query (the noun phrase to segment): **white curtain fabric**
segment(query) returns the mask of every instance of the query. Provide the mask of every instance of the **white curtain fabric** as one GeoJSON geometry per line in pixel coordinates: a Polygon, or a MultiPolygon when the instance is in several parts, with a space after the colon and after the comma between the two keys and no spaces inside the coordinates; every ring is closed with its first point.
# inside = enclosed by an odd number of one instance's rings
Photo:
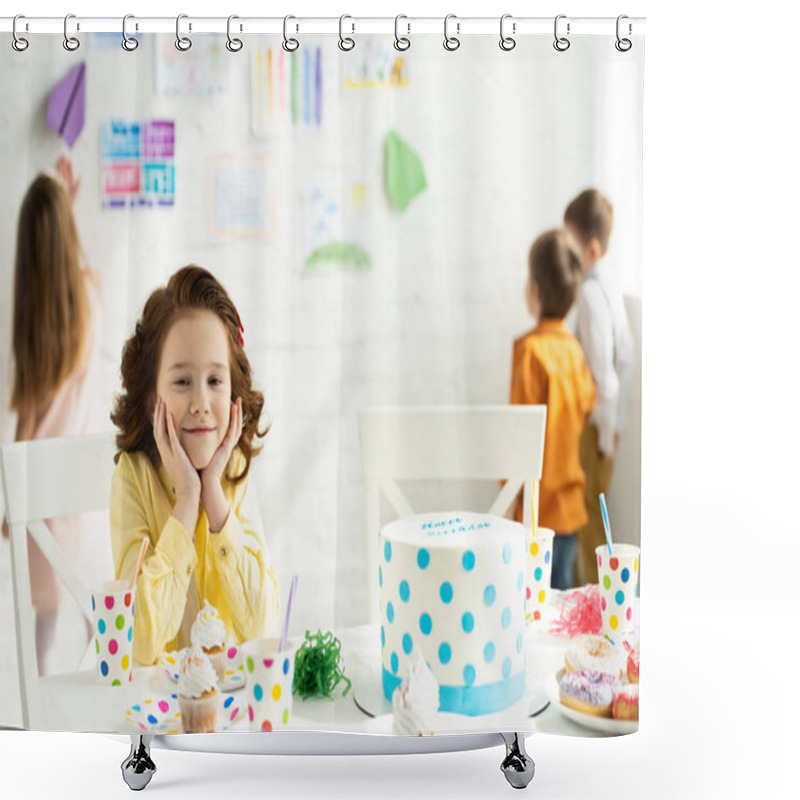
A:
{"type": "MultiPolygon", "coordinates": [[[[213,271],[239,307],[256,385],[264,391],[271,429],[253,473],[267,541],[284,592],[294,571],[300,575],[291,628],[296,633],[365,621],[368,584],[378,569],[366,561],[363,488],[356,414],[360,409],[390,405],[484,404],[508,402],[512,340],[532,326],[524,301],[527,251],[536,235],[561,223],[566,203],[585,187],[597,186],[614,202],[615,222],[609,254],[635,315],[641,296],[641,135],[643,46],[617,53],[613,35],[574,37],[569,52],[555,52],[550,36],[520,38],[513,52],[501,52],[495,36],[465,38],[457,53],[444,51],[441,36],[415,36],[410,51],[397,53],[390,36],[359,37],[354,52],[342,53],[333,36],[306,36],[293,58],[281,50],[279,38],[248,36],[240,53],[226,52],[223,37],[198,36],[190,53],[176,54],[173,35],[145,36],[135,54],[88,35],[78,53],[64,52],[60,37],[38,37],[24,56],[2,48],[0,151],[0,331],[2,442],[14,439],[14,420],[8,411],[15,227],[20,201],[33,177],[67,152],[83,184],[74,210],[89,264],[102,275],[105,318],[102,347],[103,407],[109,411],[118,385],[121,348],[151,291],[182,265],[195,262],[213,271]],[[104,208],[101,148],[103,123],[174,121],[174,207],[104,208]],[[71,151],[42,121],[50,90],[80,60],[86,60],[86,117],[84,129],[71,151]],[[397,135],[419,157],[427,185],[401,212],[387,194],[386,145],[389,134],[397,135]],[[338,263],[315,264],[313,251],[337,241],[357,246],[369,264],[344,255],[338,263]],[[273,87],[270,94],[267,68],[271,58],[273,87]]],[[[639,373],[610,497],[618,540],[639,543],[639,373]]],[[[3,542],[3,632],[9,631],[8,542],[3,542]]]]}

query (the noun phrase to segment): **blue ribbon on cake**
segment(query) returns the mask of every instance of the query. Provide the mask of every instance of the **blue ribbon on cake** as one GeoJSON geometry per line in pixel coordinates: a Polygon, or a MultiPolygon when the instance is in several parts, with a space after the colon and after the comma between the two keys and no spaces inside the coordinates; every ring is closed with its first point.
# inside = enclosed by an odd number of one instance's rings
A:
{"type": "MultiPolygon", "coordinates": [[[[510,678],[494,683],[467,687],[439,685],[440,711],[471,716],[479,716],[500,711],[522,699],[525,689],[525,675],[523,670],[510,678]]],[[[401,684],[401,678],[391,673],[384,666],[382,670],[384,695],[390,702],[395,689],[401,684]]]]}

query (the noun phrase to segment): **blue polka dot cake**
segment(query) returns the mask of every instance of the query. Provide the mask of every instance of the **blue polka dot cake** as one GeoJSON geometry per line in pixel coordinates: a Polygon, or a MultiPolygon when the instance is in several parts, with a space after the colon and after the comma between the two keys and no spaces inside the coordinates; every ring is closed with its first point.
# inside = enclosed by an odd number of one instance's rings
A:
{"type": "Polygon", "coordinates": [[[421,654],[439,684],[439,711],[474,716],[493,713],[511,706],[523,697],[525,686],[525,653],[524,649],[526,542],[525,529],[518,523],[485,514],[458,512],[418,515],[394,521],[381,529],[379,567],[383,690],[387,700],[408,674],[410,664],[421,654]]]}

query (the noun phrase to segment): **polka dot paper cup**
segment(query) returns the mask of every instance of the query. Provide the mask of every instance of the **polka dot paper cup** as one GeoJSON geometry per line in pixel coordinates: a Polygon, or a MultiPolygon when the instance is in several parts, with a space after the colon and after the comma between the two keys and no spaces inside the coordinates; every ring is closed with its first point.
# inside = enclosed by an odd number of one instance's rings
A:
{"type": "Polygon", "coordinates": [[[613,554],[609,554],[608,545],[600,545],[596,549],[600,590],[603,633],[613,640],[634,630],[635,623],[633,606],[639,574],[640,549],[633,545],[613,544],[613,554]]]}
{"type": "Polygon", "coordinates": [[[251,640],[244,643],[240,648],[243,656],[247,687],[247,712],[250,723],[251,730],[269,732],[285,728],[289,725],[292,712],[292,696],[295,656],[297,645],[288,641],[284,651],[279,651],[280,640],[272,638],[251,640]]]}
{"type": "Polygon", "coordinates": [[[97,657],[97,675],[101,683],[116,686],[129,683],[132,678],[132,659],[135,588],[128,590],[128,581],[113,581],[98,586],[92,593],[92,604],[94,615],[94,632],[97,657]]]}
{"type": "Polygon", "coordinates": [[[527,541],[526,582],[526,621],[531,622],[541,620],[550,596],[554,531],[546,528],[537,528],[537,536],[533,537],[532,532],[528,530],[527,541]]]}

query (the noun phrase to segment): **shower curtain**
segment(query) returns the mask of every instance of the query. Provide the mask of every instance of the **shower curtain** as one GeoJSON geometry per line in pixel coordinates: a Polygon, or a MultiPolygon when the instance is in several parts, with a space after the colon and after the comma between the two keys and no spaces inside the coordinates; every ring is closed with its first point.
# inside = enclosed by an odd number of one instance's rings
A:
{"type": "MultiPolygon", "coordinates": [[[[181,268],[194,263],[209,271],[227,292],[239,317],[238,337],[265,405],[260,422],[271,426],[247,479],[248,519],[262,546],[263,574],[274,574],[271,622],[254,633],[234,622],[233,600],[209,615],[225,627],[215,730],[250,730],[257,724],[260,681],[289,700],[267,726],[405,734],[514,729],[585,735],[628,733],[638,728],[638,563],[640,504],[641,125],[644,41],[620,49],[612,22],[606,35],[572,36],[567,49],[555,48],[553,35],[526,36],[498,48],[498,36],[473,36],[445,49],[441,35],[411,35],[409,48],[392,35],[355,35],[351,50],[334,35],[297,34],[297,45],[276,35],[247,35],[239,49],[221,34],[194,34],[183,51],[171,34],[139,34],[135,49],[120,48],[120,33],[86,33],[71,53],[58,35],[32,37],[27,51],[17,53],[6,36],[2,46],[0,172],[2,363],[2,444],[20,439],[18,415],[10,410],[14,375],[15,257],[23,197],[41,172],[65,178],[64,157],[80,185],[71,204],[85,263],[97,276],[91,417],[80,431],[48,433],[118,433],[109,416],[123,391],[120,358],[151,294],[181,268]],[[612,537],[605,569],[586,574],[578,552],[567,590],[548,589],[546,607],[533,614],[536,529],[484,513],[499,490],[497,481],[412,481],[402,488],[421,517],[393,530],[391,505],[381,504],[380,532],[365,530],[366,482],[358,415],[380,409],[497,407],[527,402],[547,406],[544,470],[531,490],[541,516],[549,465],[578,464],[578,438],[546,450],[561,410],[553,377],[537,401],[512,396],[515,347],[547,316],[531,304],[529,258],[534,240],[556,229],[580,262],[583,242],[563,232],[567,206],[589,188],[614,206],[609,240],[600,244],[604,273],[600,316],[627,327],[627,340],[611,322],[611,372],[620,379],[621,341],[628,348],[611,429],[615,444],[613,476],[604,493],[612,537]],[[464,577],[423,575],[424,526],[438,524],[459,537],[459,568],[477,580],[443,640],[415,602],[396,562],[409,546],[420,572],[410,589],[435,594],[449,612],[444,586],[464,577]],[[503,576],[466,555],[480,525],[513,543],[512,613],[490,618],[488,585],[503,576]],[[271,635],[274,653],[290,653],[295,686],[260,672],[268,660],[252,640],[271,635]],[[440,706],[436,686],[469,695],[483,676],[503,700],[440,706]],[[629,573],[618,636],[609,627],[609,609],[625,569],[629,573]],[[515,688],[504,691],[510,669],[492,643],[512,634],[515,688]],[[444,668],[473,648],[480,664],[460,664],[456,680],[444,668]],[[406,613],[408,632],[392,636],[393,618],[406,613]],[[383,588],[389,574],[399,582],[394,599],[383,588]],[[582,680],[570,705],[570,672],[582,680]],[[625,545],[637,553],[625,568],[625,545]]],[[[60,686],[45,674],[34,687],[58,710],[29,720],[33,728],[131,733],[186,730],[178,690],[193,663],[189,639],[171,630],[147,664],[136,659],[135,639],[146,634],[134,615],[84,620],[61,588],[46,672],[62,674],[60,686]],[[133,640],[122,686],[105,685],[100,650],[117,618],[133,640]]],[[[131,577],[116,573],[112,515],[85,521],[72,542],[76,567],[100,603],[98,582],[131,577]]],[[[2,723],[21,724],[9,540],[2,539],[2,723]]],[[[578,324],[578,301],[558,334],[590,375],[592,401],[579,412],[589,425],[605,379],[592,371],[588,349],[600,345],[578,324]]],[[[578,374],[557,357],[563,387],[578,374]]],[[[143,564],[161,553],[154,533],[143,564]]],[[[214,595],[199,585],[197,612],[214,595]]],[[[145,605],[142,582],[132,603],[145,605]]]]}

